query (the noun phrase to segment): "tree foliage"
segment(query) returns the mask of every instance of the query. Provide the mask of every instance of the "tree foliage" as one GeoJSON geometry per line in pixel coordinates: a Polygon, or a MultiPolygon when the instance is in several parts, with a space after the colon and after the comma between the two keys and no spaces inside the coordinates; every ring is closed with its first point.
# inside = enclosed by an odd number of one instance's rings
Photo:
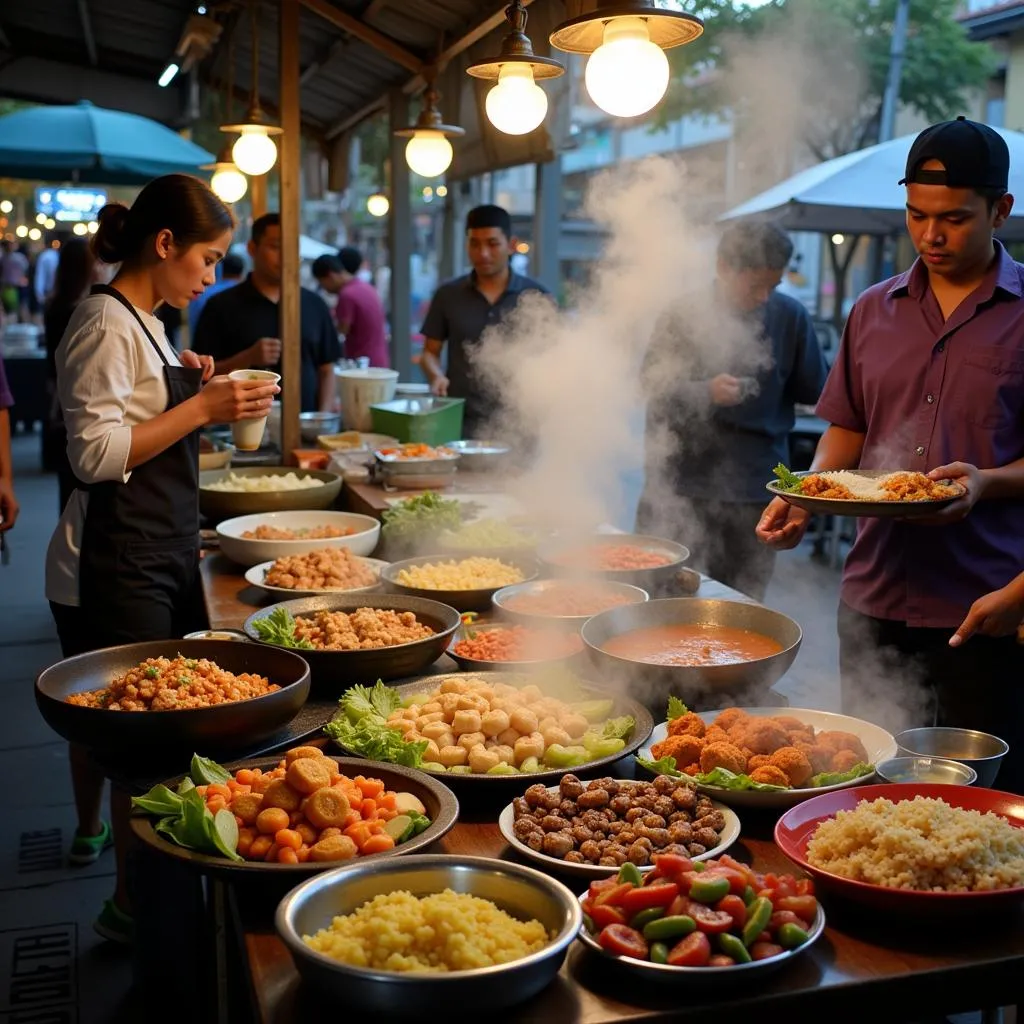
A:
{"type": "MultiPolygon", "coordinates": [[[[841,155],[877,141],[898,0],[775,0],[756,9],[730,0],[701,0],[689,7],[705,20],[705,32],[695,43],[668,51],[673,67],[673,87],[660,113],[663,121],[694,113],[765,116],[773,93],[797,94],[808,112],[800,128],[803,140],[819,160],[841,155]]],[[[992,72],[995,58],[987,44],[971,42],[954,16],[961,6],[959,0],[911,0],[909,26],[900,87],[900,103],[933,123],[967,111],[970,91],[984,85],[992,72]]]]}

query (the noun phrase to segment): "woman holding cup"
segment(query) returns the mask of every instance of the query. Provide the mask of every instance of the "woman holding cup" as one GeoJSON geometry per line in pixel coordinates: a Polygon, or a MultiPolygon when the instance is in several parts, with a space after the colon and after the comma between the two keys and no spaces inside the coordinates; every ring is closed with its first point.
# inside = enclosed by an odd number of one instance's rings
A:
{"type": "MultiPolygon", "coordinates": [[[[199,576],[198,431],[207,424],[265,417],[278,388],[273,382],[212,377],[213,361],[190,352],[175,354],[154,311],[163,303],[182,309],[214,282],[216,264],[226,254],[235,224],[231,212],[202,181],[184,174],[153,179],[141,192],[130,209],[111,203],[101,210],[93,245],[98,261],[121,265],[110,286],[97,286],[76,309],[56,352],[57,390],[67,430],[69,462],[78,482],[48,547],[45,587],[65,657],[108,646],[178,637],[205,625],[199,576]]],[[[70,854],[74,863],[92,863],[111,841],[111,829],[100,817],[103,780],[85,751],[71,747],[71,766],[79,824],[70,854]]],[[[95,924],[104,937],[126,940],[132,935],[120,840],[127,831],[128,796],[115,793],[112,803],[118,859],[117,889],[95,924]]]]}

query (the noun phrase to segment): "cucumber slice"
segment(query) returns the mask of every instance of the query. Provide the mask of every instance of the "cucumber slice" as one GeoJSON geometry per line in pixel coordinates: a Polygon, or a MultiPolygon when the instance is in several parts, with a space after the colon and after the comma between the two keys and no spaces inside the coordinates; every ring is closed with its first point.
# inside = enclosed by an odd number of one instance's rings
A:
{"type": "Polygon", "coordinates": [[[385,826],[385,830],[394,840],[397,845],[412,835],[414,828],[414,824],[413,819],[408,815],[404,814],[400,814],[386,822],[385,826]]]}
{"type": "Polygon", "coordinates": [[[574,711],[580,714],[592,723],[599,723],[610,717],[614,709],[614,701],[610,699],[597,699],[575,703],[572,707],[574,711]]]}

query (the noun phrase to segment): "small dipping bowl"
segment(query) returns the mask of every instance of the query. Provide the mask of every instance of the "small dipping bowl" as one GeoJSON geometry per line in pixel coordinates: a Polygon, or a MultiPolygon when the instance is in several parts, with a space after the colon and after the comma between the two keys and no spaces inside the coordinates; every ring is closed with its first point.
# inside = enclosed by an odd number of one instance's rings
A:
{"type": "Polygon", "coordinates": [[[209,629],[201,630],[187,634],[183,639],[221,640],[225,641],[252,642],[248,636],[242,630],[230,629],[209,629]]]}
{"type": "Polygon", "coordinates": [[[903,731],[895,737],[900,756],[942,758],[956,761],[975,770],[977,784],[988,789],[993,786],[1002,761],[1009,749],[1008,743],[996,736],[975,730],[946,727],[925,727],[903,731]]]}
{"type": "Polygon", "coordinates": [[[875,765],[875,772],[883,782],[894,783],[935,783],[957,785],[973,785],[978,777],[977,772],[966,764],[945,758],[904,756],[888,759],[875,765]]]}

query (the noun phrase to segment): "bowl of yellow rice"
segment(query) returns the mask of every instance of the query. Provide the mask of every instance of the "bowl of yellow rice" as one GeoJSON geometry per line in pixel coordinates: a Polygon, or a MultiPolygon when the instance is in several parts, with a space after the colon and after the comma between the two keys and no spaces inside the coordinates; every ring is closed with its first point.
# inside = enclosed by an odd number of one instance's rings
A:
{"type": "Polygon", "coordinates": [[[534,869],[507,861],[445,855],[413,855],[373,864],[357,864],[318,875],[294,889],[281,901],[276,914],[276,928],[293,956],[301,977],[327,995],[388,1017],[417,1014],[442,1000],[457,1000],[453,1007],[479,1006],[491,1013],[531,998],[554,979],[583,920],[577,899],[565,885],[534,869]]]}

